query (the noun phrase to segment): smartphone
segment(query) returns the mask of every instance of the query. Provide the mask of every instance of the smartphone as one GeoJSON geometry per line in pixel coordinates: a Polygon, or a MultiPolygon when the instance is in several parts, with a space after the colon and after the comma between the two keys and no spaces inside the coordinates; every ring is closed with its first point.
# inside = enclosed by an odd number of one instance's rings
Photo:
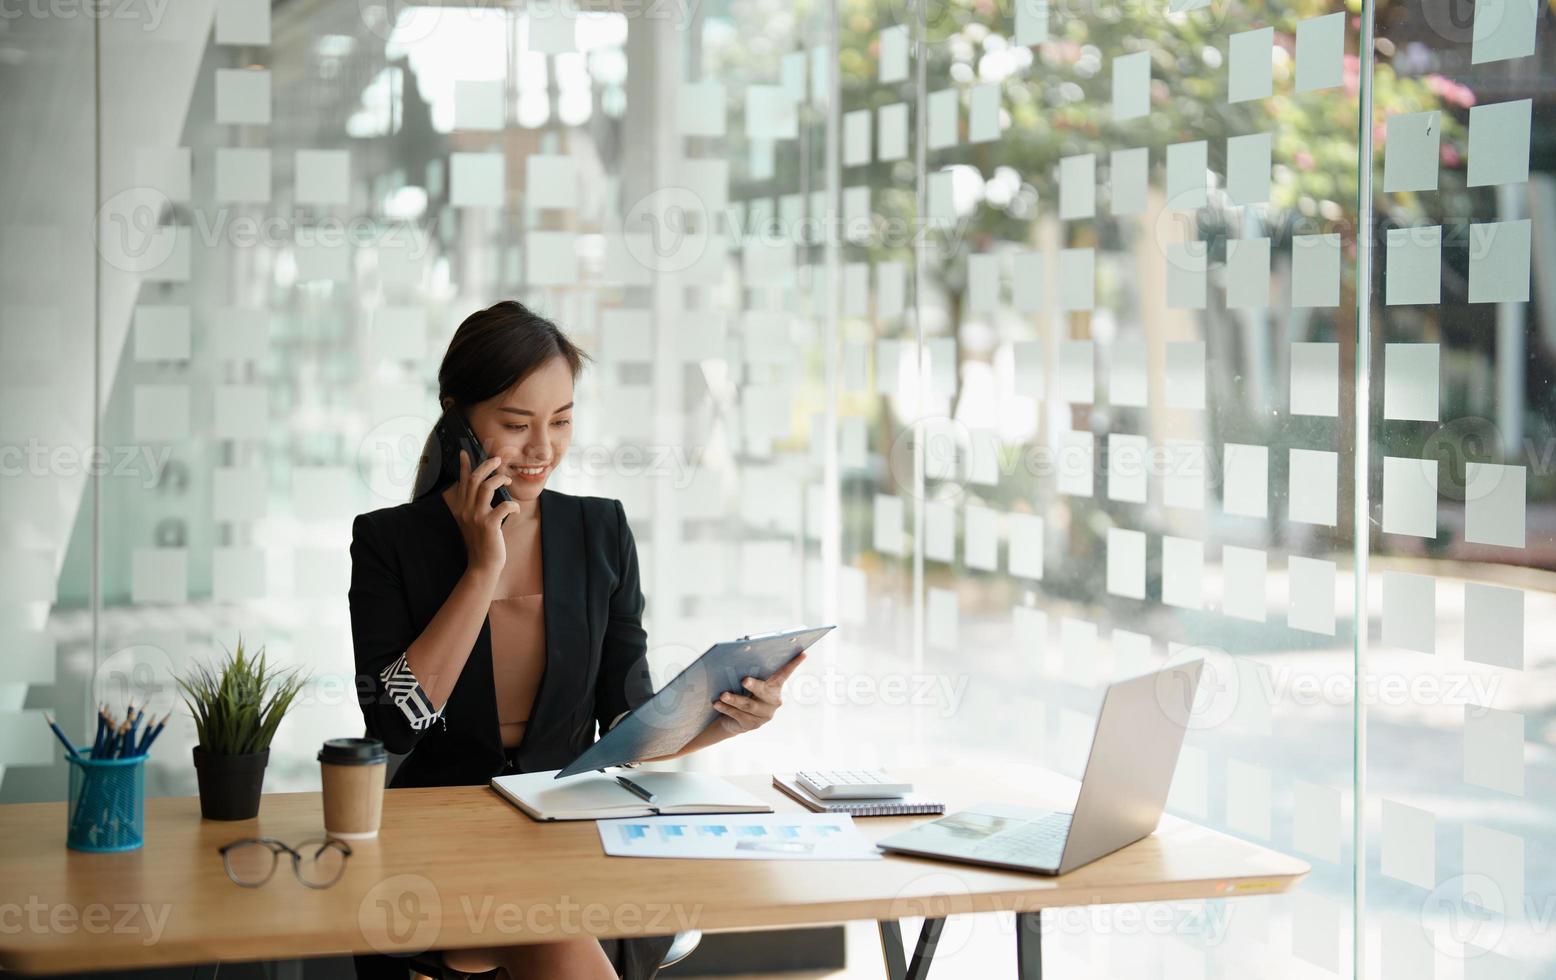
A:
{"type": "MultiPolygon", "coordinates": [[[[488,459],[488,455],[482,447],[479,440],[463,414],[451,408],[447,414],[454,416],[459,432],[459,444],[455,452],[455,467],[454,472],[458,472],[457,449],[462,447],[468,453],[472,470],[480,463],[488,459]]],[[[500,503],[514,500],[506,487],[497,487],[490,506],[497,507],[500,503]]]]}
{"type": "MultiPolygon", "coordinates": [[[[463,414],[456,409],[450,408],[438,420],[429,439],[428,450],[432,449],[431,443],[436,441],[440,462],[438,471],[427,470],[426,486],[417,486],[413,497],[418,498],[431,490],[433,486],[443,485],[438,474],[445,474],[457,481],[459,470],[459,452],[462,448],[468,454],[472,470],[489,457],[463,414]]],[[[514,500],[507,487],[498,487],[494,492],[491,504],[495,508],[499,503],[514,500]]]]}

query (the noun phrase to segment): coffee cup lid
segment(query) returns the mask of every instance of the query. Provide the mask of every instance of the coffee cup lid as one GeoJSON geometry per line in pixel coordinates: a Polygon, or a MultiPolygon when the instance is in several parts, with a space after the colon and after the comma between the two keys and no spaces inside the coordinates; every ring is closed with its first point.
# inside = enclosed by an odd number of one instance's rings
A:
{"type": "Polygon", "coordinates": [[[340,765],[361,765],[374,764],[387,761],[387,754],[381,741],[373,738],[336,738],[325,741],[318,754],[318,762],[340,765]]]}

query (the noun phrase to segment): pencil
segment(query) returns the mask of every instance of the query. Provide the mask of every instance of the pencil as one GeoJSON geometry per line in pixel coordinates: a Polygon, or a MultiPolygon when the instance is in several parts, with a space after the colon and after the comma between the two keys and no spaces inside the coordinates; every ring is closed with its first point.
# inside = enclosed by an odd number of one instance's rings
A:
{"type": "Polygon", "coordinates": [[[132,751],[123,754],[128,755],[134,754],[133,750],[136,744],[135,736],[142,717],[146,711],[144,705],[139,713],[135,712],[132,705],[128,708],[129,722],[129,727],[127,733],[127,744],[132,751]]]}
{"type": "Polygon", "coordinates": [[[158,736],[165,726],[172,712],[170,711],[152,728],[148,731],[143,739],[139,748],[139,754],[145,755],[154,741],[158,736]]]}
{"type": "Polygon", "coordinates": [[[105,722],[104,742],[102,748],[102,758],[112,758],[115,734],[119,723],[111,711],[105,707],[103,711],[105,722]]]}
{"type": "Polygon", "coordinates": [[[58,739],[63,743],[71,755],[76,758],[80,759],[80,754],[70,740],[67,738],[49,713],[45,712],[44,716],[49,726],[58,739]]]}
{"type": "MultiPolygon", "coordinates": [[[[98,794],[98,816],[92,832],[107,835],[110,830],[110,821],[119,804],[120,790],[117,783],[111,783],[106,787],[100,788],[98,794]]],[[[111,759],[122,758],[122,752],[125,736],[128,730],[133,709],[127,706],[126,718],[116,726],[110,736],[107,757],[111,759]]]]}
{"type": "Polygon", "coordinates": [[[124,729],[124,722],[113,724],[110,728],[105,747],[105,758],[112,759],[117,757],[121,739],[124,729]]]}
{"type": "Polygon", "coordinates": [[[106,732],[106,720],[103,707],[99,702],[98,707],[96,734],[90,754],[91,758],[99,758],[106,732]]]}
{"type": "Polygon", "coordinates": [[[162,730],[168,726],[168,720],[173,716],[173,712],[169,711],[157,723],[156,728],[152,728],[151,733],[146,736],[146,740],[140,744],[140,751],[147,751],[151,750],[151,744],[162,734],[162,730]]]}

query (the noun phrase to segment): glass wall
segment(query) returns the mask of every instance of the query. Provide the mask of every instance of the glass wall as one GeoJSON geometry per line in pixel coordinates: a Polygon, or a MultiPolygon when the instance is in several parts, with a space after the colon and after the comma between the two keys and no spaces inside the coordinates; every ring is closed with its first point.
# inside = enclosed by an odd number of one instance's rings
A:
{"type": "Polygon", "coordinates": [[[1552,231],[1556,217],[1551,151],[1553,70],[1551,11],[1544,4],[1485,2],[1394,5],[1377,13],[1373,128],[1368,449],[1370,642],[1364,676],[1378,680],[1366,723],[1368,957],[1388,976],[1556,977],[1552,896],[1556,894],[1556,762],[1552,756],[1552,648],[1544,632],[1553,612],[1556,488],[1551,462],[1556,345],[1552,231]]]}
{"type": "Polygon", "coordinates": [[[94,347],[98,321],[97,256],[94,241],[96,143],[92,112],[95,79],[94,23],[85,17],[21,17],[0,21],[0,132],[48,134],[48,139],[0,138],[0,156],[7,179],[0,182],[0,664],[0,799],[65,798],[65,775],[57,744],[41,718],[41,708],[69,709],[79,719],[80,676],[90,675],[94,645],[92,531],[100,471],[128,475],[144,469],[144,456],[126,446],[115,461],[89,452],[96,439],[94,347]]]}
{"type": "MultiPolygon", "coordinates": [[[[171,677],[242,639],[311,678],[270,759],[268,790],[315,788],[319,740],[359,732],[345,596],[351,516],[402,502],[435,408],[437,359],[464,315],[509,296],[551,315],[595,357],[579,383],[574,446],[553,487],[622,499],[640,549],[653,667],[665,677],[720,637],[805,622],[839,624],[790,683],[779,722],[686,760],[687,766],[758,772],[802,765],[1042,764],[1079,776],[1102,691],[1111,680],[1193,656],[1208,663],[1170,803],[1175,814],[1304,857],[1314,874],[1291,896],[1175,905],[1141,928],[1093,916],[1058,922],[1053,968],[1090,976],[1556,976],[1551,937],[1556,808],[1542,615],[1556,615],[1556,487],[1550,472],[1556,343],[1549,130],[1551,11],[1534,0],[1402,3],[1299,0],[709,2],[400,4],[206,0],[92,20],[38,14],[8,20],[0,39],[8,174],[0,350],[2,625],[11,672],[0,686],[0,800],[61,799],[65,775],[40,713],[82,735],[95,700],[177,709],[148,777],[155,794],[193,794],[192,729],[171,677]]],[[[992,918],[946,932],[942,968],[977,974],[1010,942],[992,918]]]]}

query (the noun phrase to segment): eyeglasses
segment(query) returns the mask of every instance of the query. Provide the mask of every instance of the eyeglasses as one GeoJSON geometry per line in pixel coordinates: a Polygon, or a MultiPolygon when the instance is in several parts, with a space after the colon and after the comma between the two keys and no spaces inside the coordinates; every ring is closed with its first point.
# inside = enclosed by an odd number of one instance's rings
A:
{"type": "Polygon", "coordinates": [[[274,838],[264,837],[235,840],[220,847],[226,872],[231,880],[243,887],[259,887],[272,877],[280,854],[284,852],[291,856],[294,872],[303,885],[313,888],[325,888],[335,883],[343,872],[346,860],[352,853],[348,844],[341,840],[327,837],[305,840],[294,848],[274,838]]]}

